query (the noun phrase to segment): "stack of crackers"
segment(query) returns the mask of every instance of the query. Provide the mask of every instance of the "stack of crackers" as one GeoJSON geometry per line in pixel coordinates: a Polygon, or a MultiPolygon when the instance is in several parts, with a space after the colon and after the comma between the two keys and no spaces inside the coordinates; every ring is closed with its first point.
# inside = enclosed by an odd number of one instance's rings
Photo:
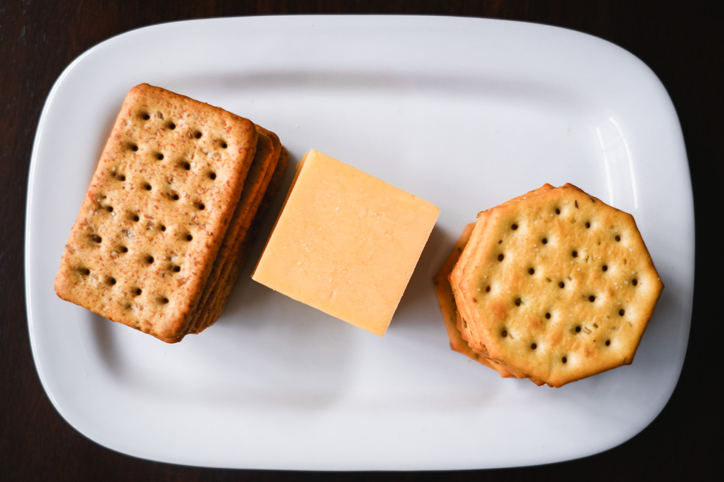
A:
{"type": "Polygon", "coordinates": [[[478,214],[477,222],[466,226],[454,249],[434,279],[452,349],[462,353],[497,371],[503,377],[527,378],[539,385],[560,386],[631,362],[663,288],[662,283],[632,216],[607,205],[570,184],[556,188],[547,185],[478,214]]]}
{"type": "Polygon", "coordinates": [[[275,134],[242,117],[160,88],[143,84],[133,88],[128,94],[105,147],[65,249],[55,283],[56,292],[62,298],[91,310],[109,319],[143,331],[169,343],[179,342],[187,334],[200,332],[218,320],[251,246],[256,231],[282,179],[288,163],[288,155],[275,134]]]}

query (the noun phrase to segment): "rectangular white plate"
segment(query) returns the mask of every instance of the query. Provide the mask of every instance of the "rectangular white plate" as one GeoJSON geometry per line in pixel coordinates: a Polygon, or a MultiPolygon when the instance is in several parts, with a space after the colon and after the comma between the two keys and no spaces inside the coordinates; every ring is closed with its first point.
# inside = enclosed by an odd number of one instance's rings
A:
{"type": "MultiPolygon", "coordinates": [[[[32,348],[40,378],[55,407],[74,428],[101,445],[133,456],[180,464],[223,467],[338,470],[467,469],[548,463],[590,455],[624,442],[648,425],[666,404],[678,380],[687,345],[693,291],[694,231],[692,191],[681,131],[670,99],[655,75],[630,53],[597,38],[553,27],[491,20],[424,17],[299,17],[220,18],[152,26],[115,37],[89,50],[68,67],[51,90],[40,120],[31,160],[26,227],[26,293],[32,348]],[[386,337],[379,338],[292,301],[249,280],[249,275],[284,196],[280,196],[219,323],[202,334],[170,346],[56,298],[52,286],[63,248],[108,133],[128,89],[145,81],[230,110],[277,132],[296,162],[309,147],[323,151],[437,204],[443,210],[386,337]],[[633,364],[556,390],[525,381],[504,379],[449,349],[431,279],[465,224],[483,210],[548,182],[557,185],[569,182],[634,215],[666,287],[633,364]]],[[[288,189],[293,166],[282,189],[288,189]]]]}

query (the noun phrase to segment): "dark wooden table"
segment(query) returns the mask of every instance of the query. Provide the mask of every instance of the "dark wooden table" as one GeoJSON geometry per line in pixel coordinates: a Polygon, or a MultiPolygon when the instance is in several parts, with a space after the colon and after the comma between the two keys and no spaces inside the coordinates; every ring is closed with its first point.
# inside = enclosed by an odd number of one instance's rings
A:
{"type": "Polygon", "coordinates": [[[234,480],[327,479],[424,479],[480,477],[493,480],[553,479],[624,480],[703,480],[722,472],[724,455],[721,391],[718,372],[723,344],[722,273],[721,199],[719,195],[724,178],[723,142],[719,141],[724,115],[722,102],[724,26],[721,8],[704,6],[706,2],[654,1],[426,1],[266,1],[200,0],[192,2],[132,0],[119,2],[32,2],[25,0],[0,0],[0,211],[0,466],[0,481],[43,480],[234,480]],[[487,17],[543,23],[586,32],[618,44],[648,63],[667,88],[681,120],[693,182],[696,212],[696,289],[690,338],[683,372],[672,398],[659,417],[638,436],[616,448],[585,459],[539,467],[474,472],[399,474],[348,474],[218,470],[176,466],[135,459],[98,446],[75,431],[55,411],[40,384],[31,356],[24,299],[23,249],[27,175],[35,130],[45,98],[61,71],[81,53],[101,41],[135,28],[170,21],[210,17],[277,14],[347,13],[428,14],[487,17]]]}

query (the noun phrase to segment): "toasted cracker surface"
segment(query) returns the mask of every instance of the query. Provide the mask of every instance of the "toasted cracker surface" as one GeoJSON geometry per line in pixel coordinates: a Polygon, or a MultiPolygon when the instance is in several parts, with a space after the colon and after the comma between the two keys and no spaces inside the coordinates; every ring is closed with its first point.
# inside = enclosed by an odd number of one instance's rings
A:
{"type": "Polygon", "coordinates": [[[285,175],[289,161],[288,151],[282,146],[279,158],[257,210],[253,220],[247,231],[238,254],[233,261],[227,264],[227,270],[217,286],[206,309],[207,316],[194,332],[198,333],[217,321],[221,314],[230,296],[235,281],[239,276],[248,257],[259,230],[285,175]]]}
{"type": "MultiPolygon", "coordinates": [[[[492,210],[486,210],[479,213],[474,227],[467,244],[450,274],[449,279],[452,289],[458,299],[463,299],[467,294],[463,282],[470,274],[475,265],[474,260],[481,255],[481,241],[484,237],[485,229],[492,210]]],[[[458,328],[462,337],[474,351],[488,355],[487,350],[483,344],[478,342],[478,337],[470,333],[478,327],[474,324],[469,326],[466,320],[474,318],[473,310],[475,306],[462,302],[457,305],[460,316],[458,320],[458,328]]],[[[527,193],[504,202],[500,206],[509,205],[538,195],[555,188],[549,184],[544,184],[543,186],[527,193]]],[[[521,373],[513,369],[513,371],[519,379],[523,377],[521,373]]]]}
{"type": "Polygon", "coordinates": [[[116,120],[67,243],[55,284],[56,293],[62,298],[89,309],[107,318],[141,330],[168,342],[175,342],[183,338],[239,198],[256,148],[257,134],[253,123],[223,110],[143,83],[130,91],[116,120]]]}
{"type": "Polygon", "coordinates": [[[457,326],[460,316],[456,307],[453,293],[448,278],[452,269],[457,262],[472,233],[475,223],[471,223],[466,226],[447,259],[433,279],[439,303],[450,344],[451,349],[460,353],[496,371],[503,377],[509,377],[513,376],[510,371],[481,354],[473,351],[462,337],[457,326]]]}
{"type": "Polygon", "coordinates": [[[568,184],[518,201],[497,206],[482,217],[484,225],[473,251],[466,257],[468,264],[460,269],[464,276],[452,277],[458,309],[464,314],[467,325],[461,332],[473,350],[484,350],[490,357],[531,377],[553,386],[558,386],[631,362],[663,287],[660,279],[632,216],[609,206],[572,185],[568,184]]]}
{"type": "Polygon", "coordinates": [[[268,183],[265,179],[270,177],[279,156],[280,148],[278,137],[274,143],[271,138],[257,128],[258,139],[255,155],[244,184],[243,190],[226,234],[220,246],[219,251],[204,288],[199,304],[199,308],[194,314],[190,323],[189,331],[197,332],[208,315],[208,305],[210,297],[237,255],[252,219],[256,213],[256,209],[268,183]]]}
{"type": "MultiPolygon", "coordinates": [[[[195,316],[191,331],[197,333],[210,326],[218,319],[248,254],[244,247],[253,241],[255,233],[252,229],[254,221],[266,213],[259,210],[265,196],[274,196],[275,188],[271,183],[281,159],[282,147],[277,135],[257,125],[259,140],[254,162],[247,178],[240,202],[226,238],[220,250],[218,261],[215,265],[206,288],[201,308],[195,316]]],[[[284,159],[284,170],[289,156],[284,159]]]]}

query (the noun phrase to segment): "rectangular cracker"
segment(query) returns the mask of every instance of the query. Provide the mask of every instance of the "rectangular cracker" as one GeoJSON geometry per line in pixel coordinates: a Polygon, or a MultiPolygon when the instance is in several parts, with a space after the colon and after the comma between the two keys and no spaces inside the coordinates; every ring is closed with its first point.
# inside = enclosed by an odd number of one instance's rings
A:
{"type": "MultiPolygon", "coordinates": [[[[190,332],[198,333],[215,322],[218,317],[214,308],[218,302],[218,293],[225,290],[224,286],[228,284],[233,285],[239,273],[232,274],[233,268],[242,254],[243,244],[250,235],[250,228],[257,215],[260,205],[270,185],[271,180],[280,161],[282,147],[277,135],[257,125],[259,137],[258,153],[250,171],[234,220],[229,229],[230,233],[221,249],[219,259],[214,268],[212,275],[213,281],[208,283],[201,309],[192,322],[190,332]]],[[[227,295],[221,308],[228,298],[227,295]]]]}
{"type": "Polygon", "coordinates": [[[95,312],[109,319],[146,332],[166,342],[179,342],[185,334],[241,193],[256,148],[257,132],[252,122],[223,110],[153,86],[141,84],[130,91],[116,120],[67,243],[54,285],[58,296],[95,312]]]}
{"type": "Polygon", "coordinates": [[[220,316],[228,300],[236,280],[241,272],[250,252],[259,230],[285,175],[289,159],[289,155],[286,149],[282,147],[282,151],[275,169],[260,203],[255,216],[243,239],[242,246],[233,262],[226,263],[228,268],[217,287],[205,312],[206,316],[197,329],[197,333],[214,324],[220,316]]]}
{"type": "Polygon", "coordinates": [[[196,333],[208,314],[209,298],[216,289],[217,285],[238,253],[249,226],[253,218],[273,172],[281,150],[281,145],[276,135],[256,125],[258,138],[255,156],[246,179],[240,199],[206,284],[199,305],[199,309],[193,316],[189,326],[189,331],[196,333]]]}

